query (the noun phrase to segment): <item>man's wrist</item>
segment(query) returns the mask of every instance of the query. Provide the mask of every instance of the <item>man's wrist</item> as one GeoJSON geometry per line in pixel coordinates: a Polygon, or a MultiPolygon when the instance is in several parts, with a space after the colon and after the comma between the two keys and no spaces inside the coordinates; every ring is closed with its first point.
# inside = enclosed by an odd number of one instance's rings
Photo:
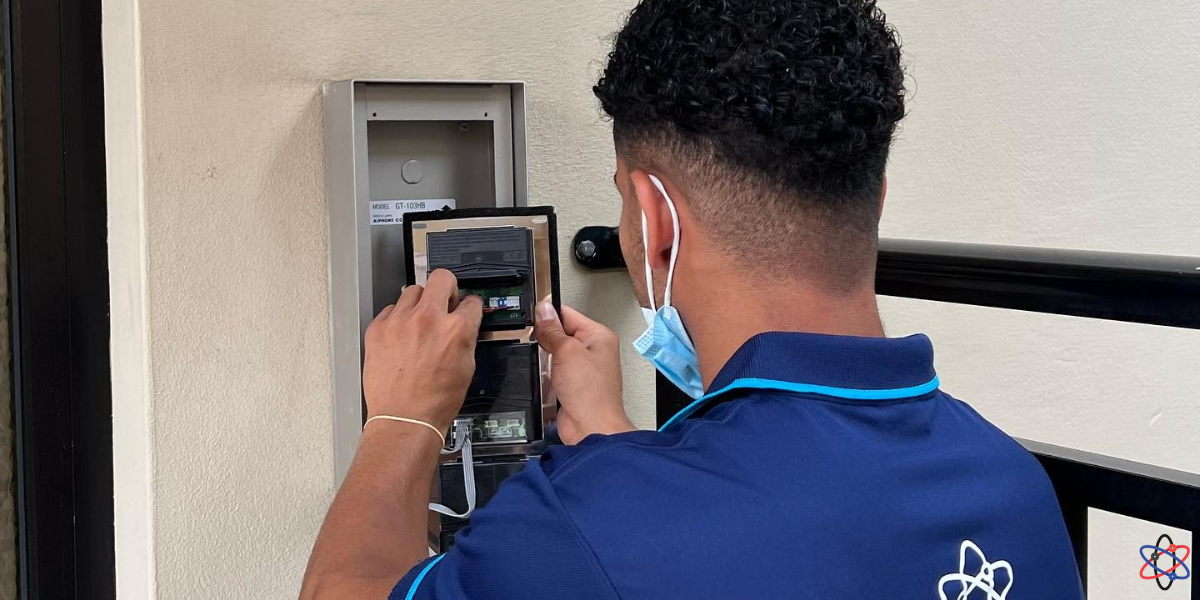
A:
{"type": "Polygon", "coordinates": [[[429,407],[420,407],[408,406],[393,408],[382,407],[374,409],[368,401],[366,416],[368,420],[377,417],[397,417],[416,420],[429,424],[444,434],[448,432],[457,413],[457,408],[450,412],[429,407]]]}
{"type": "Polygon", "coordinates": [[[364,426],[360,440],[360,445],[367,444],[397,444],[417,446],[421,448],[429,447],[440,449],[444,445],[445,441],[436,424],[430,423],[426,426],[426,421],[419,419],[392,420],[384,418],[374,419],[374,417],[387,417],[393,415],[373,415],[368,418],[369,425],[364,426]]]}
{"type": "Polygon", "coordinates": [[[374,421],[370,426],[363,429],[351,469],[351,475],[356,476],[356,480],[376,491],[406,489],[413,486],[414,482],[428,482],[438,462],[438,457],[443,444],[436,434],[423,426],[400,422],[384,421],[374,421]]]}

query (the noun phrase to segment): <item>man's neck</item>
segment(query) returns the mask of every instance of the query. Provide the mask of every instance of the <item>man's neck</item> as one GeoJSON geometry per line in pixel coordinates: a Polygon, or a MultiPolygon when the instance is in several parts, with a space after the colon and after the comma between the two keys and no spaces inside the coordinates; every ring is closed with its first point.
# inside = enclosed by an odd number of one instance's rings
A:
{"type": "MultiPolygon", "coordinates": [[[[772,331],[784,331],[867,337],[884,337],[884,333],[873,288],[845,294],[829,294],[792,281],[784,285],[745,284],[726,278],[724,285],[706,285],[695,293],[677,292],[677,298],[688,298],[688,303],[678,302],[678,308],[697,351],[702,375],[706,389],[727,361],[748,339],[760,333],[772,331]]],[[[723,279],[706,279],[711,282],[723,279]]]]}

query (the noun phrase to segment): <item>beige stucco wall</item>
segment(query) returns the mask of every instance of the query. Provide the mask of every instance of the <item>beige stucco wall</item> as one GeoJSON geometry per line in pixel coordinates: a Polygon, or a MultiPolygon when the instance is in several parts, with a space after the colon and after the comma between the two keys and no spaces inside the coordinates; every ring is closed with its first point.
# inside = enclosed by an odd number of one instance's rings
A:
{"type": "MultiPolygon", "coordinates": [[[[521,79],[529,83],[530,191],[533,202],[558,205],[564,236],[585,224],[615,223],[618,204],[611,186],[611,142],[589,91],[606,51],[606,41],[633,0],[485,2],[458,0],[207,0],[105,0],[104,10],[112,297],[118,584],[121,598],[287,598],[295,595],[307,551],[333,491],[326,245],[319,87],[323,81],[351,78],[521,79]]],[[[896,152],[886,233],[893,236],[1200,254],[1194,236],[1200,217],[1186,195],[1200,183],[1193,168],[1200,135],[1184,94],[1200,77],[1194,28],[1200,9],[1180,0],[1143,21],[1129,18],[1128,3],[1045,2],[963,3],[893,0],[884,4],[903,31],[915,78],[912,113],[896,152]]],[[[1196,405],[1197,373],[1184,358],[1197,337],[1156,328],[1090,327],[1092,323],[893,301],[884,304],[892,331],[927,330],[934,334],[948,386],[1018,433],[1197,470],[1195,440],[1177,434],[1196,423],[1182,412],[1196,405]],[[1174,435],[1173,453],[1159,453],[1153,439],[1174,435]],[[1162,404],[1163,416],[1151,421],[1145,402],[1162,404]],[[1136,352],[1108,343],[1110,335],[1129,342],[1136,352]]],[[[623,274],[583,275],[564,261],[564,299],[613,326],[631,341],[641,322],[623,274]]],[[[626,352],[626,402],[639,425],[653,424],[653,375],[626,352]]]]}

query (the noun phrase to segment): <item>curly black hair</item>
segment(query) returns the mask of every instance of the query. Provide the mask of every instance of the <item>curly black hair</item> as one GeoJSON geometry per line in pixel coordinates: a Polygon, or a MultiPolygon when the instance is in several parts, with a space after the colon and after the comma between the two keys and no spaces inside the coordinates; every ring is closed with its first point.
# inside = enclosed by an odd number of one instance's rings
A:
{"type": "MultiPolygon", "coordinates": [[[[904,79],[899,38],[874,0],[641,0],[617,37],[606,68],[594,91],[611,120],[618,152],[646,166],[670,168],[660,162],[673,158],[688,180],[730,181],[762,187],[746,201],[758,201],[767,192],[784,204],[777,209],[807,208],[807,217],[869,235],[873,253],[886,163],[895,127],[904,115],[904,79]]],[[[730,206],[731,194],[710,189],[699,192],[727,205],[696,208],[699,215],[730,219],[760,207],[730,206]]]]}

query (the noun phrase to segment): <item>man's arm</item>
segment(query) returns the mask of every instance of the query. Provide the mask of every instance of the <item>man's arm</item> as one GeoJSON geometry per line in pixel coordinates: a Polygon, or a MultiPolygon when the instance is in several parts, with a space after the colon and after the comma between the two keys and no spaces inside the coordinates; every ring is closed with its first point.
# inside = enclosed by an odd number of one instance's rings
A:
{"type": "MultiPolygon", "coordinates": [[[[429,490],[443,441],[425,426],[378,420],[365,429],[351,468],[329,511],[310,558],[301,593],[301,600],[385,599],[401,577],[428,556],[426,532],[429,490]]],[[[409,286],[395,305],[385,308],[366,331],[363,387],[369,416],[388,415],[423,420],[446,432],[461,406],[474,371],[474,349],[482,314],[482,302],[475,296],[457,300],[457,282],[452,274],[441,270],[431,273],[427,287],[409,286]]],[[[554,355],[553,384],[562,406],[559,414],[560,434],[569,445],[593,433],[616,433],[634,429],[623,411],[618,340],[609,329],[564,306],[562,321],[546,301],[537,307],[536,333],[541,345],[554,355]]],[[[510,494],[529,510],[527,515],[508,514],[504,519],[481,519],[479,532],[500,531],[499,523],[517,526],[523,519],[536,523],[527,535],[552,529],[559,523],[547,507],[556,504],[548,487],[525,497],[515,491],[510,494]]],[[[497,544],[497,555],[505,555],[505,549],[497,544]]],[[[571,537],[567,527],[561,536],[571,537]]]]}
{"type": "Polygon", "coordinates": [[[329,511],[312,553],[301,594],[302,600],[340,599],[344,598],[385,599],[400,576],[429,555],[426,536],[429,487],[420,483],[432,481],[440,446],[433,432],[423,427],[391,422],[376,422],[364,430],[353,464],[329,511]]]}
{"type": "MultiPolygon", "coordinates": [[[[426,534],[429,491],[443,439],[425,426],[391,421],[375,421],[365,428],[351,468],[328,513],[309,562],[300,596],[302,600],[385,599],[399,577],[429,555],[426,534]]],[[[422,420],[445,432],[461,407],[474,370],[474,348],[482,313],[482,303],[477,297],[457,298],[457,281],[447,270],[432,272],[426,287],[408,286],[395,305],[385,308],[366,331],[363,386],[369,416],[387,415],[422,420]]]]}

